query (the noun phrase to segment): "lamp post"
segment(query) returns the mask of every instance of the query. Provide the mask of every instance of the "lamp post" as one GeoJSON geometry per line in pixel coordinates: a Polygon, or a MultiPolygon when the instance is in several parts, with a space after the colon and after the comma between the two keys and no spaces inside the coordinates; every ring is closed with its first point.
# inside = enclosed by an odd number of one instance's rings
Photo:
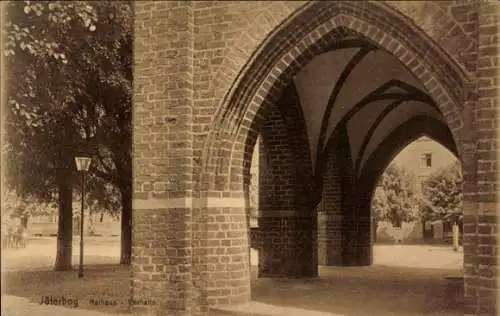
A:
{"type": "Polygon", "coordinates": [[[78,171],[81,172],[82,180],[81,190],[82,194],[81,199],[81,204],[80,227],[80,252],[78,276],[79,278],[83,278],[83,241],[84,219],[84,207],[85,185],[85,174],[89,169],[91,161],[91,158],[87,157],[75,157],[76,166],[78,171]]]}

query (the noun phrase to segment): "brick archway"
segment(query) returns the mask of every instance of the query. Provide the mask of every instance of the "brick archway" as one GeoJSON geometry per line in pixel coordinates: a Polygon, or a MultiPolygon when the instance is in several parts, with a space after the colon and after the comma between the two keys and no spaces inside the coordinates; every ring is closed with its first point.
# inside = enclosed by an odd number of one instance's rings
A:
{"type": "Polygon", "coordinates": [[[458,148],[464,172],[464,238],[465,298],[468,314],[497,310],[493,298],[498,292],[495,273],[497,245],[495,238],[497,215],[497,125],[495,120],[498,97],[496,90],[498,68],[496,44],[499,21],[495,5],[485,2],[437,2],[428,5],[416,2],[340,1],[286,2],[260,3],[259,7],[240,2],[135,2],[134,72],[133,213],[134,230],[131,284],[131,297],[152,296],[162,303],[155,307],[133,306],[135,310],[150,309],[157,313],[203,314],[209,305],[247,302],[250,298],[247,228],[245,223],[244,173],[266,109],[276,102],[293,77],[316,56],[347,40],[367,42],[394,56],[422,83],[439,108],[458,148]]]}
{"type": "MultiPolygon", "coordinates": [[[[442,145],[460,160],[459,154],[451,132],[447,126],[441,120],[424,115],[419,115],[407,120],[394,128],[394,130],[389,134],[369,157],[365,165],[358,176],[355,204],[359,215],[369,220],[368,224],[372,222],[371,202],[374,193],[377,181],[390,163],[399,153],[403,149],[408,145],[422,136],[426,136],[436,141],[442,145]]],[[[373,259],[372,245],[373,225],[365,225],[366,229],[358,231],[354,238],[366,245],[370,245],[369,249],[361,247],[357,250],[363,253],[357,257],[368,257],[371,264],[373,259]]]]}
{"type": "Polygon", "coordinates": [[[201,165],[197,193],[200,197],[215,198],[230,198],[227,202],[220,202],[228,207],[241,207],[248,204],[245,200],[245,172],[258,136],[259,128],[262,124],[267,107],[277,102],[292,79],[301,69],[317,55],[329,51],[345,39],[357,38],[368,42],[392,54],[421,82],[438,107],[460,153],[462,149],[462,127],[464,123],[461,115],[464,101],[467,97],[471,86],[468,77],[452,58],[406,18],[390,7],[373,2],[314,2],[306,6],[280,26],[268,37],[263,45],[240,75],[216,112],[213,127],[207,137],[201,158],[201,165]]]}
{"type": "MultiPolygon", "coordinates": [[[[370,2],[313,2],[277,28],[266,40],[262,47],[236,81],[235,85],[218,108],[212,128],[207,137],[201,158],[201,166],[196,194],[206,199],[207,206],[215,198],[221,206],[238,209],[239,216],[243,216],[241,208],[247,205],[245,190],[245,172],[267,109],[271,104],[276,104],[294,76],[317,55],[331,50],[346,40],[353,39],[363,40],[388,52],[397,58],[423,85],[438,107],[453,136],[454,141],[461,151],[462,103],[466,93],[470,87],[468,77],[452,58],[407,19],[390,7],[370,2]]],[[[248,285],[241,283],[241,291],[248,291],[248,285]]],[[[248,243],[247,239],[240,242],[248,243]]]]}
{"type": "MultiPolygon", "coordinates": [[[[312,6],[313,2],[293,4],[289,2],[285,3],[276,1],[264,10],[259,10],[257,14],[249,18],[249,22],[243,30],[235,44],[227,48],[227,54],[218,69],[211,84],[216,91],[215,96],[222,98],[227,94],[228,90],[235,88],[243,78],[242,74],[247,71],[259,54],[258,54],[266,44],[281,27],[312,6]]],[[[451,57],[460,62],[460,67],[465,68],[469,71],[473,71],[473,63],[463,55],[463,48],[467,52],[474,48],[474,41],[472,31],[463,27],[460,23],[464,18],[454,19],[453,15],[449,16],[437,2],[427,2],[423,5],[418,3],[393,1],[391,2],[377,2],[369,5],[381,6],[399,16],[406,21],[410,21],[409,16],[413,19],[415,24],[434,41],[438,42],[451,57]]],[[[468,12],[461,7],[459,12],[463,14],[468,12]]],[[[331,5],[323,3],[314,5],[331,5]]]]}
{"type": "MultiPolygon", "coordinates": [[[[242,208],[247,205],[245,190],[245,172],[267,109],[271,104],[276,104],[294,76],[317,55],[329,51],[342,44],[343,40],[356,39],[368,42],[392,54],[421,82],[429,95],[438,106],[446,124],[451,130],[455,142],[461,149],[462,103],[465,93],[470,86],[466,75],[453,59],[407,19],[390,7],[372,2],[313,2],[278,27],[268,38],[237,81],[217,110],[212,129],[207,137],[201,158],[201,166],[196,194],[206,199],[207,206],[215,198],[221,206],[238,209],[239,216],[243,216],[242,208]]],[[[247,284],[241,284],[242,291],[248,291],[247,284]]],[[[247,239],[240,242],[248,243],[247,239]]]]}
{"type": "Polygon", "coordinates": [[[377,180],[397,154],[404,148],[413,141],[424,135],[436,140],[457,156],[457,150],[449,128],[440,119],[428,114],[420,114],[396,124],[389,133],[369,156],[362,169],[358,171],[353,163],[348,136],[344,128],[339,128],[336,132],[333,141],[329,143],[326,150],[328,157],[325,161],[323,181],[323,196],[322,205],[318,211],[318,223],[321,241],[318,245],[318,253],[322,254],[321,265],[330,266],[364,266],[373,264],[373,253],[372,228],[371,199],[377,180]]]}
{"type": "Polygon", "coordinates": [[[252,155],[246,152],[253,149],[257,134],[253,130],[257,128],[262,120],[262,109],[268,105],[276,102],[294,75],[314,57],[329,50],[342,39],[355,37],[363,39],[391,53],[397,58],[420,80],[443,114],[446,123],[452,132],[455,141],[461,151],[461,128],[463,124],[461,116],[462,101],[470,86],[468,77],[452,58],[436,45],[429,38],[402,15],[389,6],[369,2],[314,2],[304,7],[276,30],[266,40],[264,45],[236,81],[237,83],[225,98],[216,115],[214,126],[206,140],[202,158],[201,195],[208,191],[211,196],[227,196],[227,192],[233,192],[235,196],[243,196],[243,167],[245,158],[252,155]]]}

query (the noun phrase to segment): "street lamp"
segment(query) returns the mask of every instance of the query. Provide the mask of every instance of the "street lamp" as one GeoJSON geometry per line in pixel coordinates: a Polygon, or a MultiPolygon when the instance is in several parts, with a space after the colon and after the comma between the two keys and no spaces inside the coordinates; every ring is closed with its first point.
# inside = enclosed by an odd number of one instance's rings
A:
{"type": "Polygon", "coordinates": [[[83,241],[84,219],[84,207],[85,185],[85,174],[89,169],[91,162],[91,158],[87,157],[75,157],[76,166],[78,171],[81,172],[82,178],[81,193],[82,191],[81,202],[80,228],[80,258],[78,276],[79,278],[83,277],[83,241]]]}

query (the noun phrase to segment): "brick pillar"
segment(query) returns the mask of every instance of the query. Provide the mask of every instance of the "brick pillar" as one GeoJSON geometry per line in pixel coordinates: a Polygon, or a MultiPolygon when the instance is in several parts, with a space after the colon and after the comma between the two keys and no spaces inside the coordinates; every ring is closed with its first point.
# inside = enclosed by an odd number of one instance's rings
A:
{"type": "MultiPolygon", "coordinates": [[[[479,2],[478,7],[478,54],[476,76],[477,102],[465,103],[464,109],[472,107],[475,115],[475,123],[474,130],[477,134],[475,154],[471,153],[468,158],[477,160],[477,169],[474,175],[467,175],[464,191],[465,236],[464,247],[465,285],[465,315],[497,315],[499,311],[498,307],[499,295],[498,252],[498,153],[498,123],[499,91],[498,36],[500,20],[500,9],[497,3],[491,2],[479,2]]],[[[466,161],[467,168],[472,169],[472,161],[466,161]]],[[[470,174],[475,171],[465,170],[470,174]]],[[[463,135],[468,131],[464,130],[463,135]]]]}
{"type": "Polygon", "coordinates": [[[320,265],[333,266],[363,266],[372,264],[372,250],[370,204],[369,199],[365,199],[358,187],[362,187],[362,183],[358,183],[357,177],[354,171],[348,135],[345,126],[340,126],[335,130],[334,139],[330,143],[326,163],[323,169],[323,189],[322,200],[318,207],[318,261],[320,265]]]}
{"type": "Polygon", "coordinates": [[[338,151],[339,163],[342,167],[341,172],[342,194],[341,193],[342,219],[342,266],[363,266],[372,264],[371,228],[372,229],[369,204],[365,204],[366,200],[361,198],[360,193],[358,179],[354,169],[354,164],[351,156],[351,152],[347,130],[345,125],[339,127],[339,144],[338,151]]]}
{"type": "Polygon", "coordinates": [[[190,315],[197,302],[193,301],[194,289],[192,283],[192,202],[191,198],[193,169],[192,158],[193,137],[192,128],[193,84],[192,80],[193,64],[192,48],[193,42],[192,9],[189,2],[142,2],[135,2],[134,76],[133,159],[134,193],[133,198],[133,240],[131,270],[131,298],[135,300],[148,299],[155,301],[156,305],[131,304],[132,312],[137,315],[190,315]]]}
{"type": "Polygon", "coordinates": [[[317,264],[314,234],[316,230],[316,217],[312,216],[302,217],[291,215],[284,214],[277,216],[259,218],[259,227],[262,235],[261,248],[261,252],[259,258],[259,269],[258,273],[259,277],[292,278],[317,277],[317,264]]]}
{"type": "Polygon", "coordinates": [[[371,201],[368,197],[364,196],[360,190],[357,190],[356,194],[352,198],[354,209],[353,214],[355,215],[352,223],[355,225],[356,233],[355,255],[349,259],[344,258],[344,265],[349,266],[367,266],[373,264],[373,240],[372,236],[373,234],[372,230],[374,229],[371,216],[371,201]]]}
{"type": "MultiPolygon", "coordinates": [[[[201,288],[202,299],[207,299],[200,303],[211,306],[244,303],[250,301],[250,270],[248,232],[245,200],[242,195],[238,197],[228,197],[208,198],[199,209],[195,209],[193,213],[193,272],[194,286],[201,288]],[[194,273],[195,271],[201,274],[194,273]]],[[[236,192],[225,192],[229,194],[236,194],[236,192]]]]}
{"type": "Polygon", "coordinates": [[[286,126],[277,106],[273,107],[269,112],[261,130],[261,141],[259,169],[259,205],[260,209],[259,228],[261,235],[261,240],[259,258],[259,277],[317,277],[316,230],[316,221],[315,208],[311,206],[303,189],[304,185],[297,173],[297,167],[302,163],[294,157],[287,134],[286,126]]]}
{"type": "Polygon", "coordinates": [[[342,167],[340,163],[337,146],[334,145],[330,147],[323,175],[323,181],[322,200],[318,207],[318,261],[319,265],[330,266],[342,266],[342,182],[341,173],[342,167]]]}

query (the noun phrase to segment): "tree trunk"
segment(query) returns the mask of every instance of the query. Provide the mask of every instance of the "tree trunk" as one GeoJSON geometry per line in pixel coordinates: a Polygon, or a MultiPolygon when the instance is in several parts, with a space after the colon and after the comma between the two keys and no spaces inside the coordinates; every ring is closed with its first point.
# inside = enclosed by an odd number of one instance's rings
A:
{"type": "Polygon", "coordinates": [[[132,189],[131,184],[127,183],[120,188],[121,192],[122,213],[121,218],[121,247],[120,264],[128,265],[131,263],[132,243],[132,189]]]}
{"type": "Polygon", "coordinates": [[[453,249],[456,253],[458,251],[459,245],[459,228],[457,223],[455,222],[453,222],[452,230],[453,236],[453,249]]]}
{"type": "Polygon", "coordinates": [[[58,174],[59,206],[58,231],[57,240],[57,252],[54,270],[58,271],[67,270],[71,270],[72,256],[72,232],[73,226],[72,197],[71,172],[68,170],[60,170],[63,171],[58,174]]]}
{"type": "Polygon", "coordinates": [[[426,228],[426,221],[424,217],[421,217],[420,222],[421,220],[422,226],[422,240],[425,242],[428,238],[428,234],[426,228]]]}
{"type": "Polygon", "coordinates": [[[28,215],[23,215],[21,218],[21,224],[23,228],[24,229],[26,230],[28,226],[28,215]]]}

